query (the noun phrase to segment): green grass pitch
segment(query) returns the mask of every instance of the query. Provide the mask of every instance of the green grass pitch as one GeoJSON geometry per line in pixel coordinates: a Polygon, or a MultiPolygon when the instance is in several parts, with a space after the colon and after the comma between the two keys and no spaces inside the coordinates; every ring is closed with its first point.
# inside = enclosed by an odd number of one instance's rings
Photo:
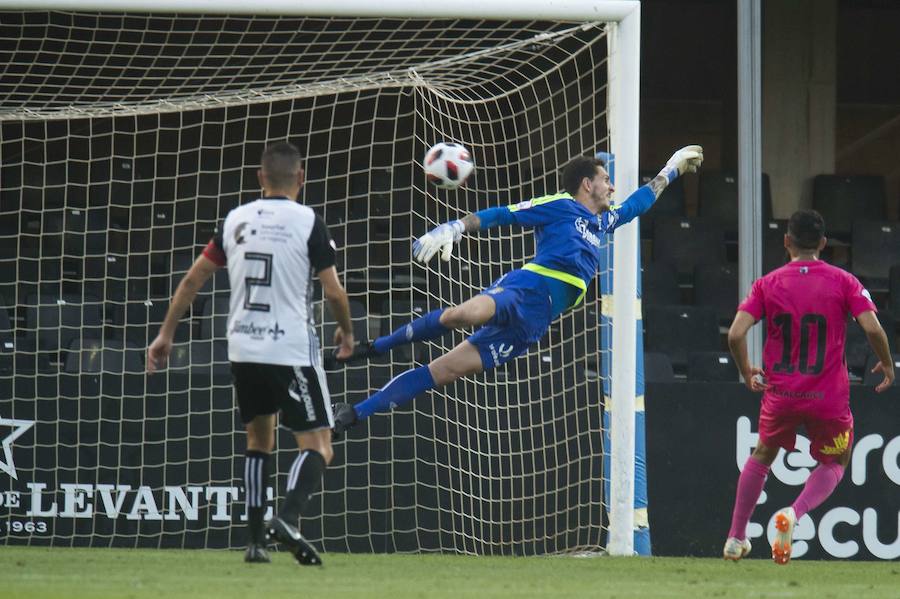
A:
{"type": "Polygon", "coordinates": [[[324,554],[322,568],[300,567],[286,553],[273,553],[273,564],[249,565],[242,562],[242,553],[232,551],[92,549],[0,547],[0,597],[14,599],[152,599],[173,598],[208,599],[297,597],[346,598],[414,598],[575,597],[639,599],[722,597],[728,599],[756,598],[875,599],[900,597],[900,563],[852,562],[845,561],[813,562],[796,561],[783,568],[763,559],[748,559],[738,564],[710,559],[673,558],[471,557],[444,555],[366,555],[324,554]]]}

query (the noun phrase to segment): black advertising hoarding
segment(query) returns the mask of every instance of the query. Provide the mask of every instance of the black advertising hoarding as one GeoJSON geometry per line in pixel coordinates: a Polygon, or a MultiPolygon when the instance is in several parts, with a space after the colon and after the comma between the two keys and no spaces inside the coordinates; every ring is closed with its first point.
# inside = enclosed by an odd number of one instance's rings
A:
{"type": "MultiPolygon", "coordinates": [[[[221,373],[191,389],[184,381],[161,388],[151,382],[142,396],[118,393],[130,383],[120,377],[77,377],[35,376],[0,379],[0,489],[0,544],[239,548],[244,545],[243,436],[234,411],[228,377],[221,373]]],[[[427,430],[434,420],[477,420],[480,414],[449,401],[432,403],[431,409],[397,413],[391,418],[374,418],[336,447],[335,461],[304,523],[304,531],[328,551],[377,552],[456,549],[479,553],[533,554],[557,551],[568,545],[602,544],[599,527],[602,516],[592,503],[577,503],[599,486],[600,455],[591,460],[578,485],[567,491],[557,490],[549,507],[510,499],[523,492],[538,498],[552,492],[552,481],[533,470],[557,448],[541,446],[574,429],[551,425],[520,454],[530,458],[507,463],[492,453],[458,455],[447,447],[490,447],[483,438],[433,440],[413,432],[427,430]],[[476,502],[459,468],[485,474],[479,480],[498,488],[480,490],[502,500],[476,502]],[[564,536],[576,528],[573,518],[590,525],[570,539],[564,536]]],[[[656,555],[719,556],[728,530],[739,469],[756,443],[759,398],[737,383],[648,384],[646,399],[648,486],[653,550],[656,555]]],[[[851,389],[857,439],[851,465],[833,497],[798,523],[794,558],[897,559],[900,555],[900,387],[880,395],[856,385],[851,389]]],[[[767,557],[770,548],[764,534],[775,511],[793,502],[813,465],[802,437],[795,452],[778,457],[749,527],[754,557],[767,557]]],[[[278,472],[287,473],[295,454],[289,433],[279,432],[278,472]]],[[[529,401],[536,423],[553,401],[529,401]]],[[[598,416],[600,405],[583,397],[571,399],[598,416]]],[[[559,471],[558,484],[576,473],[559,471]]],[[[569,446],[568,453],[592,450],[569,446]]],[[[283,489],[284,473],[274,482],[283,489]]]]}
{"type": "MultiPolygon", "coordinates": [[[[647,449],[650,517],[654,554],[719,557],[729,528],[739,470],[756,445],[760,396],[737,383],[648,384],[646,397],[647,449]]],[[[851,386],[851,406],[855,421],[855,443],[852,461],[835,493],[824,503],[798,522],[795,532],[794,559],[897,559],[900,553],[900,387],[879,395],[867,387],[851,386]]],[[[769,474],[763,494],[751,519],[748,535],[753,544],[752,557],[768,557],[774,530],[772,519],[778,510],[793,503],[815,463],[809,455],[809,441],[801,434],[792,453],[782,451],[769,474]]]]}

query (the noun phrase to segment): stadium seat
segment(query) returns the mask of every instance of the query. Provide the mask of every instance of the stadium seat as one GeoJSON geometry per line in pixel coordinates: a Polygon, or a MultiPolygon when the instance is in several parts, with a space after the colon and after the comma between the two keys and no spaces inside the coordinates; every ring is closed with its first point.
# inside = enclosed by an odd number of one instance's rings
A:
{"type": "Polygon", "coordinates": [[[852,227],[851,265],[853,273],[858,277],[865,280],[866,287],[872,290],[882,290],[887,289],[891,265],[900,263],[900,227],[897,223],[885,221],[854,220],[852,227]]]}
{"type": "Polygon", "coordinates": [[[200,339],[211,339],[224,340],[227,336],[227,323],[230,307],[230,300],[228,296],[224,295],[215,295],[207,298],[203,305],[201,312],[200,335],[200,339]]]}
{"type": "Polygon", "coordinates": [[[96,334],[102,325],[102,304],[98,298],[86,295],[65,294],[61,296],[41,295],[29,295],[26,301],[26,327],[29,335],[34,334],[38,341],[38,349],[43,350],[55,351],[69,346],[73,339],[81,339],[83,333],[96,334]]]}
{"type": "Polygon", "coordinates": [[[762,256],[763,264],[763,273],[765,274],[782,266],[788,261],[787,251],[784,246],[784,236],[787,231],[787,220],[771,220],[763,224],[762,256]]]}
{"type": "Polygon", "coordinates": [[[694,304],[700,306],[709,306],[715,310],[720,325],[730,324],[733,319],[740,300],[738,292],[738,266],[733,265],[698,265],[694,272],[694,304]]]}
{"type": "Polygon", "coordinates": [[[738,371],[731,355],[726,352],[692,352],[688,354],[687,375],[688,382],[733,382],[738,380],[738,371]]]}
{"type": "Polygon", "coordinates": [[[714,308],[702,306],[649,306],[645,309],[644,320],[645,350],[651,352],[661,352],[667,354],[675,367],[684,367],[687,363],[687,354],[693,351],[719,351],[721,348],[718,324],[714,308]]]}
{"type": "Polygon", "coordinates": [[[13,355],[15,351],[14,329],[12,327],[6,307],[6,301],[0,296],[0,374],[7,374],[12,372],[13,368],[13,355]]]}
{"type": "Polygon", "coordinates": [[[850,241],[853,223],[857,220],[883,220],[885,216],[885,207],[886,199],[884,178],[880,176],[855,176],[819,175],[814,178],[813,187],[813,207],[822,214],[825,221],[826,235],[845,241],[850,241]]]}
{"type": "MultiPolygon", "coordinates": [[[[665,189],[647,213],[640,217],[640,223],[641,239],[653,239],[653,223],[656,218],[664,216],[673,217],[686,217],[685,196],[683,178],[679,177],[669,185],[665,189]]],[[[645,185],[655,177],[657,173],[645,172],[640,174],[640,184],[645,185]]]]}
{"type": "Polygon", "coordinates": [[[644,377],[645,383],[670,383],[675,382],[675,377],[671,361],[667,355],[663,353],[653,352],[644,352],[644,377]]]}
{"type": "MultiPolygon", "coordinates": [[[[851,317],[847,322],[846,337],[846,358],[848,367],[852,373],[858,376],[862,376],[864,367],[869,356],[873,354],[864,331],[851,317]]],[[[880,322],[887,335],[890,348],[895,349],[896,322],[892,315],[886,312],[879,312],[877,315],[880,322]]]]}
{"type": "Polygon", "coordinates": [[[889,274],[888,289],[889,287],[888,309],[892,314],[900,316],[900,264],[895,264],[890,267],[889,274]]]}
{"type": "Polygon", "coordinates": [[[682,278],[689,278],[697,264],[721,264],[724,260],[724,239],[723,230],[712,221],[705,219],[691,218],[660,217],[654,221],[653,261],[673,264],[682,278]]]}
{"type": "Polygon", "coordinates": [[[112,340],[84,339],[85,340],[74,339],[69,346],[64,371],[73,374],[89,374],[107,372],[115,374],[128,373],[140,373],[144,371],[143,356],[144,348],[134,345],[112,340]]]}
{"type": "Polygon", "coordinates": [[[672,264],[651,262],[644,265],[641,270],[641,300],[643,305],[674,305],[682,303],[681,298],[681,291],[678,284],[678,272],[672,264]]]}
{"type": "MultiPolygon", "coordinates": [[[[879,372],[873,374],[871,371],[878,362],[878,357],[871,353],[866,362],[862,383],[867,386],[874,387],[883,381],[883,374],[879,372]]],[[[892,353],[892,359],[894,363],[895,372],[900,371],[900,353],[892,353]]]]}
{"type": "MultiPolygon", "coordinates": [[[[730,173],[701,171],[699,175],[698,216],[710,219],[724,229],[726,238],[730,240],[737,240],[739,212],[738,187],[737,176],[730,173]]],[[[762,173],[762,214],[763,222],[768,222],[772,217],[772,203],[769,179],[768,174],[762,173]]]]}

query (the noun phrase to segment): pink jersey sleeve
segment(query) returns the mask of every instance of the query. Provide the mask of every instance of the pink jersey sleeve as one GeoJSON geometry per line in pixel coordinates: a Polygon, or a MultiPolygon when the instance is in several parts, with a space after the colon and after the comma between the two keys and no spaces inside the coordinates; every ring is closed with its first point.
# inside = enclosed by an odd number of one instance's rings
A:
{"type": "Polygon", "coordinates": [[[738,310],[746,312],[752,315],[757,322],[765,316],[764,305],[764,295],[763,291],[764,287],[763,280],[761,277],[754,282],[748,295],[739,305],[738,310]]]}
{"type": "Polygon", "coordinates": [[[869,293],[857,278],[850,273],[846,273],[845,282],[845,294],[848,310],[854,318],[860,314],[867,311],[877,312],[877,308],[872,301],[869,293]]]}

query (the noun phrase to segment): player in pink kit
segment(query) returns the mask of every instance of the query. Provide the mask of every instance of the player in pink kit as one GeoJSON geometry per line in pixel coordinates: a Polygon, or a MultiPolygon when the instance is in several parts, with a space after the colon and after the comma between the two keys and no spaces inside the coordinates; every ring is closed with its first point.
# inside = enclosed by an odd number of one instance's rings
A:
{"type": "Polygon", "coordinates": [[[800,210],[792,215],[783,243],[791,256],[790,262],[755,281],[747,298],[741,303],[728,335],[729,346],[746,385],[754,392],[763,392],[759,421],[759,442],[743,468],[738,483],[731,527],[723,552],[724,558],[737,561],[749,553],[751,546],[746,536],[746,527],[761,493],[770,467],[781,448],[794,449],[797,427],[804,424],[811,443],[811,454],[819,464],[811,473],[802,491],[793,504],[776,515],[777,534],[772,546],[772,560],[781,565],[790,561],[793,528],[796,521],[826,500],[840,482],[850,458],[853,438],[853,419],[849,406],[849,383],[845,355],[845,325],[848,312],[866,332],[869,343],[880,361],[872,370],[885,376],[875,391],[882,392],[894,382],[894,372],[887,337],[878,320],[869,294],[853,275],[819,260],[818,255],[825,245],[824,220],[815,210],[800,210]],[[748,330],[762,318],[766,319],[767,338],[763,356],[764,368],[752,367],[749,361],[746,340],[748,330]]]}

